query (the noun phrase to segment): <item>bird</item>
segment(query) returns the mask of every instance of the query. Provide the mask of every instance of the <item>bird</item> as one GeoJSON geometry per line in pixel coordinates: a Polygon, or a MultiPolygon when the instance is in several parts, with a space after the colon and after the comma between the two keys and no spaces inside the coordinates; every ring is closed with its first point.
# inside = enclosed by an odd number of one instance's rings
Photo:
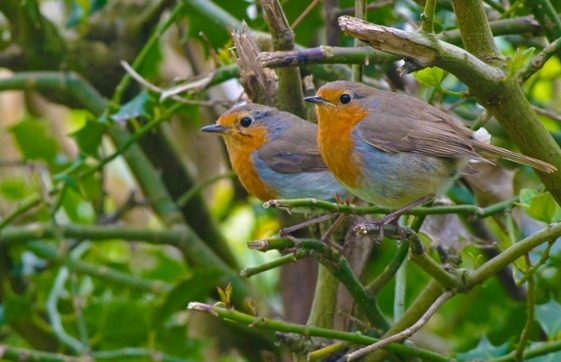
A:
{"type": "MultiPolygon", "coordinates": [[[[469,162],[480,162],[493,163],[489,158],[503,158],[532,167],[543,172],[552,172],[557,169],[548,163],[498,147],[491,145],[489,134],[483,129],[474,131],[463,126],[460,121],[435,107],[415,97],[376,89],[361,83],[346,81],[333,81],[321,86],[314,96],[303,98],[308,102],[315,103],[318,120],[318,144],[323,159],[336,178],[354,195],[379,207],[407,210],[445,192],[462,173],[469,162]]],[[[391,220],[387,218],[383,222],[393,221],[403,213],[393,213],[391,220]]]]}
{"type": "Polygon", "coordinates": [[[274,199],[313,198],[324,200],[332,200],[335,194],[343,196],[349,193],[334,177],[322,159],[317,142],[317,125],[287,112],[280,111],[275,108],[253,103],[249,103],[228,110],[212,125],[202,127],[200,131],[218,133],[223,136],[231,164],[241,183],[248,192],[263,201],[274,199]]]}

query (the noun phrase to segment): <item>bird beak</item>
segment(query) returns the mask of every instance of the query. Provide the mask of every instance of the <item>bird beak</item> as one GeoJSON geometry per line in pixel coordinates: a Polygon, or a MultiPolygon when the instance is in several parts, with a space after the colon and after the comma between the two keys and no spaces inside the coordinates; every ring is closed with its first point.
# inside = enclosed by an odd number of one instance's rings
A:
{"type": "Polygon", "coordinates": [[[323,98],[319,96],[309,96],[311,97],[306,97],[305,96],[304,101],[312,103],[319,105],[331,105],[331,103],[323,98]]]}
{"type": "Polygon", "coordinates": [[[228,129],[218,124],[212,124],[214,125],[209,125],[201,128],[200,131],[204,132],[221,133],[226,133],[228,129]]]}

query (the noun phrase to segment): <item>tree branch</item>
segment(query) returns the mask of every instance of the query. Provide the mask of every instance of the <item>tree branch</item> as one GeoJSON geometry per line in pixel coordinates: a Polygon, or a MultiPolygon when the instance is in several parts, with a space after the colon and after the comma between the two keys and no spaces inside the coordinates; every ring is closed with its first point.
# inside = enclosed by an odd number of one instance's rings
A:
{"type": "MultiPolygon", "coordinates": [[[[306,110],[303,101],[303,93],[299,68],[284,68],[279,70],[278,75],[278,108],[283,111],[291,112],[303,119],[307,118],[306,110]]],[[[272,38],[274,51],[290,51],[294,49],[294,34],[287,21],[281,6],[278,0],[260,0],[272,38]]]]}
{"type": "MultiPolygon", "coordinates": [[[[188,306],[189,310],[198,311],[208,313],[222,319],[234,321],[238,323],[258,328],[290,333],[295,333],[310,337],[320,337],[329,338],[347,341],[359,344],[369,344],[377,342],[378,339],[358,334],[331,330],[310,326],[306,326],[288,323],[245,314],[232,310],[196,302],[191,302],[188,306]]],[[[453,362],[453,359],[427,350],[407,346],[399,344],[391,344],[383,347],[389,351],[404,355],[422,358],[427,361],[438,362],[453,362]]]]}
{"type": "MultiPolygon", "coordinates": [[[[263,204],[263,208],[274,208],[291,212],[296,212],[307,213],[311,211],[321,209],[329,212],[340,213],[355,215],[388,214],[396,210],[393,209],[374,206],[358,207],[352,204],[339,204],[321,200],[313,199],[288,199],[284,200],[272,200],[268,201],[263,204]]],[[[515,203],[519,201],[517,197],[483,208],[473,205],[460,205],[446,206],[424,207],[415,207],[404,214],[418,216],[448,214],[461,214],[470,215],[478,219],[487,217],[501,212],[512,207],[515,203]]]]}
{"type": "Polygon", "coordinates": [[[561,223],[554,223],[526,238],[518,242],[504,251],[496,257],[490,260],[478,268],[468,273],[465,279],[466,286],[469,288],[482,283],[497,272],[523,255],[539,245],[552,239],[555,239],[561,235],[561,223]]]}

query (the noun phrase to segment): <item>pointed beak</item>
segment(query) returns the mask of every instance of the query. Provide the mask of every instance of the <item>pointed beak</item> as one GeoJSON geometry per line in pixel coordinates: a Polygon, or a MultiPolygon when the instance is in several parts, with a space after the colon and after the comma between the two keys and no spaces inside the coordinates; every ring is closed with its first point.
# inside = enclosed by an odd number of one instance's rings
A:
{"type": "Polygon", "coordinates": [[[228,129],[218,124],[215,124],[211,125],[205,126],[200,129],[200,131],[204,132],[219,133],[226,133],[228,129]]]}
{"type": "Polygon", "coordinates": [[[323,98],[319,96],[309,96],[311,97],[306,97],[305,96],[304,101],[312,103],[319,105],[331,105],[331,103],[323,98]]]}

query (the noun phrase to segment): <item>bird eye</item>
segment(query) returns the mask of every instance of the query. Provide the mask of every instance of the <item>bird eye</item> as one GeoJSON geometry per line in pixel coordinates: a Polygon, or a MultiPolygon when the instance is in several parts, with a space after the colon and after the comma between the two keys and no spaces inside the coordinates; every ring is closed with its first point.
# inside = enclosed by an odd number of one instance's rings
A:
{"type": "Polygon", "coordinates": [[[240,125],[245,128],[249,127],[253,122],[253,120],[249,117],[243,117],[240,121],[240,125]]]}
{"type": "Polygon", "coordinates": [[[344,94],[340,96],[340,102],[343,104],[348,104],[351,100],[351,96],[348,94],[344,94]]]}

